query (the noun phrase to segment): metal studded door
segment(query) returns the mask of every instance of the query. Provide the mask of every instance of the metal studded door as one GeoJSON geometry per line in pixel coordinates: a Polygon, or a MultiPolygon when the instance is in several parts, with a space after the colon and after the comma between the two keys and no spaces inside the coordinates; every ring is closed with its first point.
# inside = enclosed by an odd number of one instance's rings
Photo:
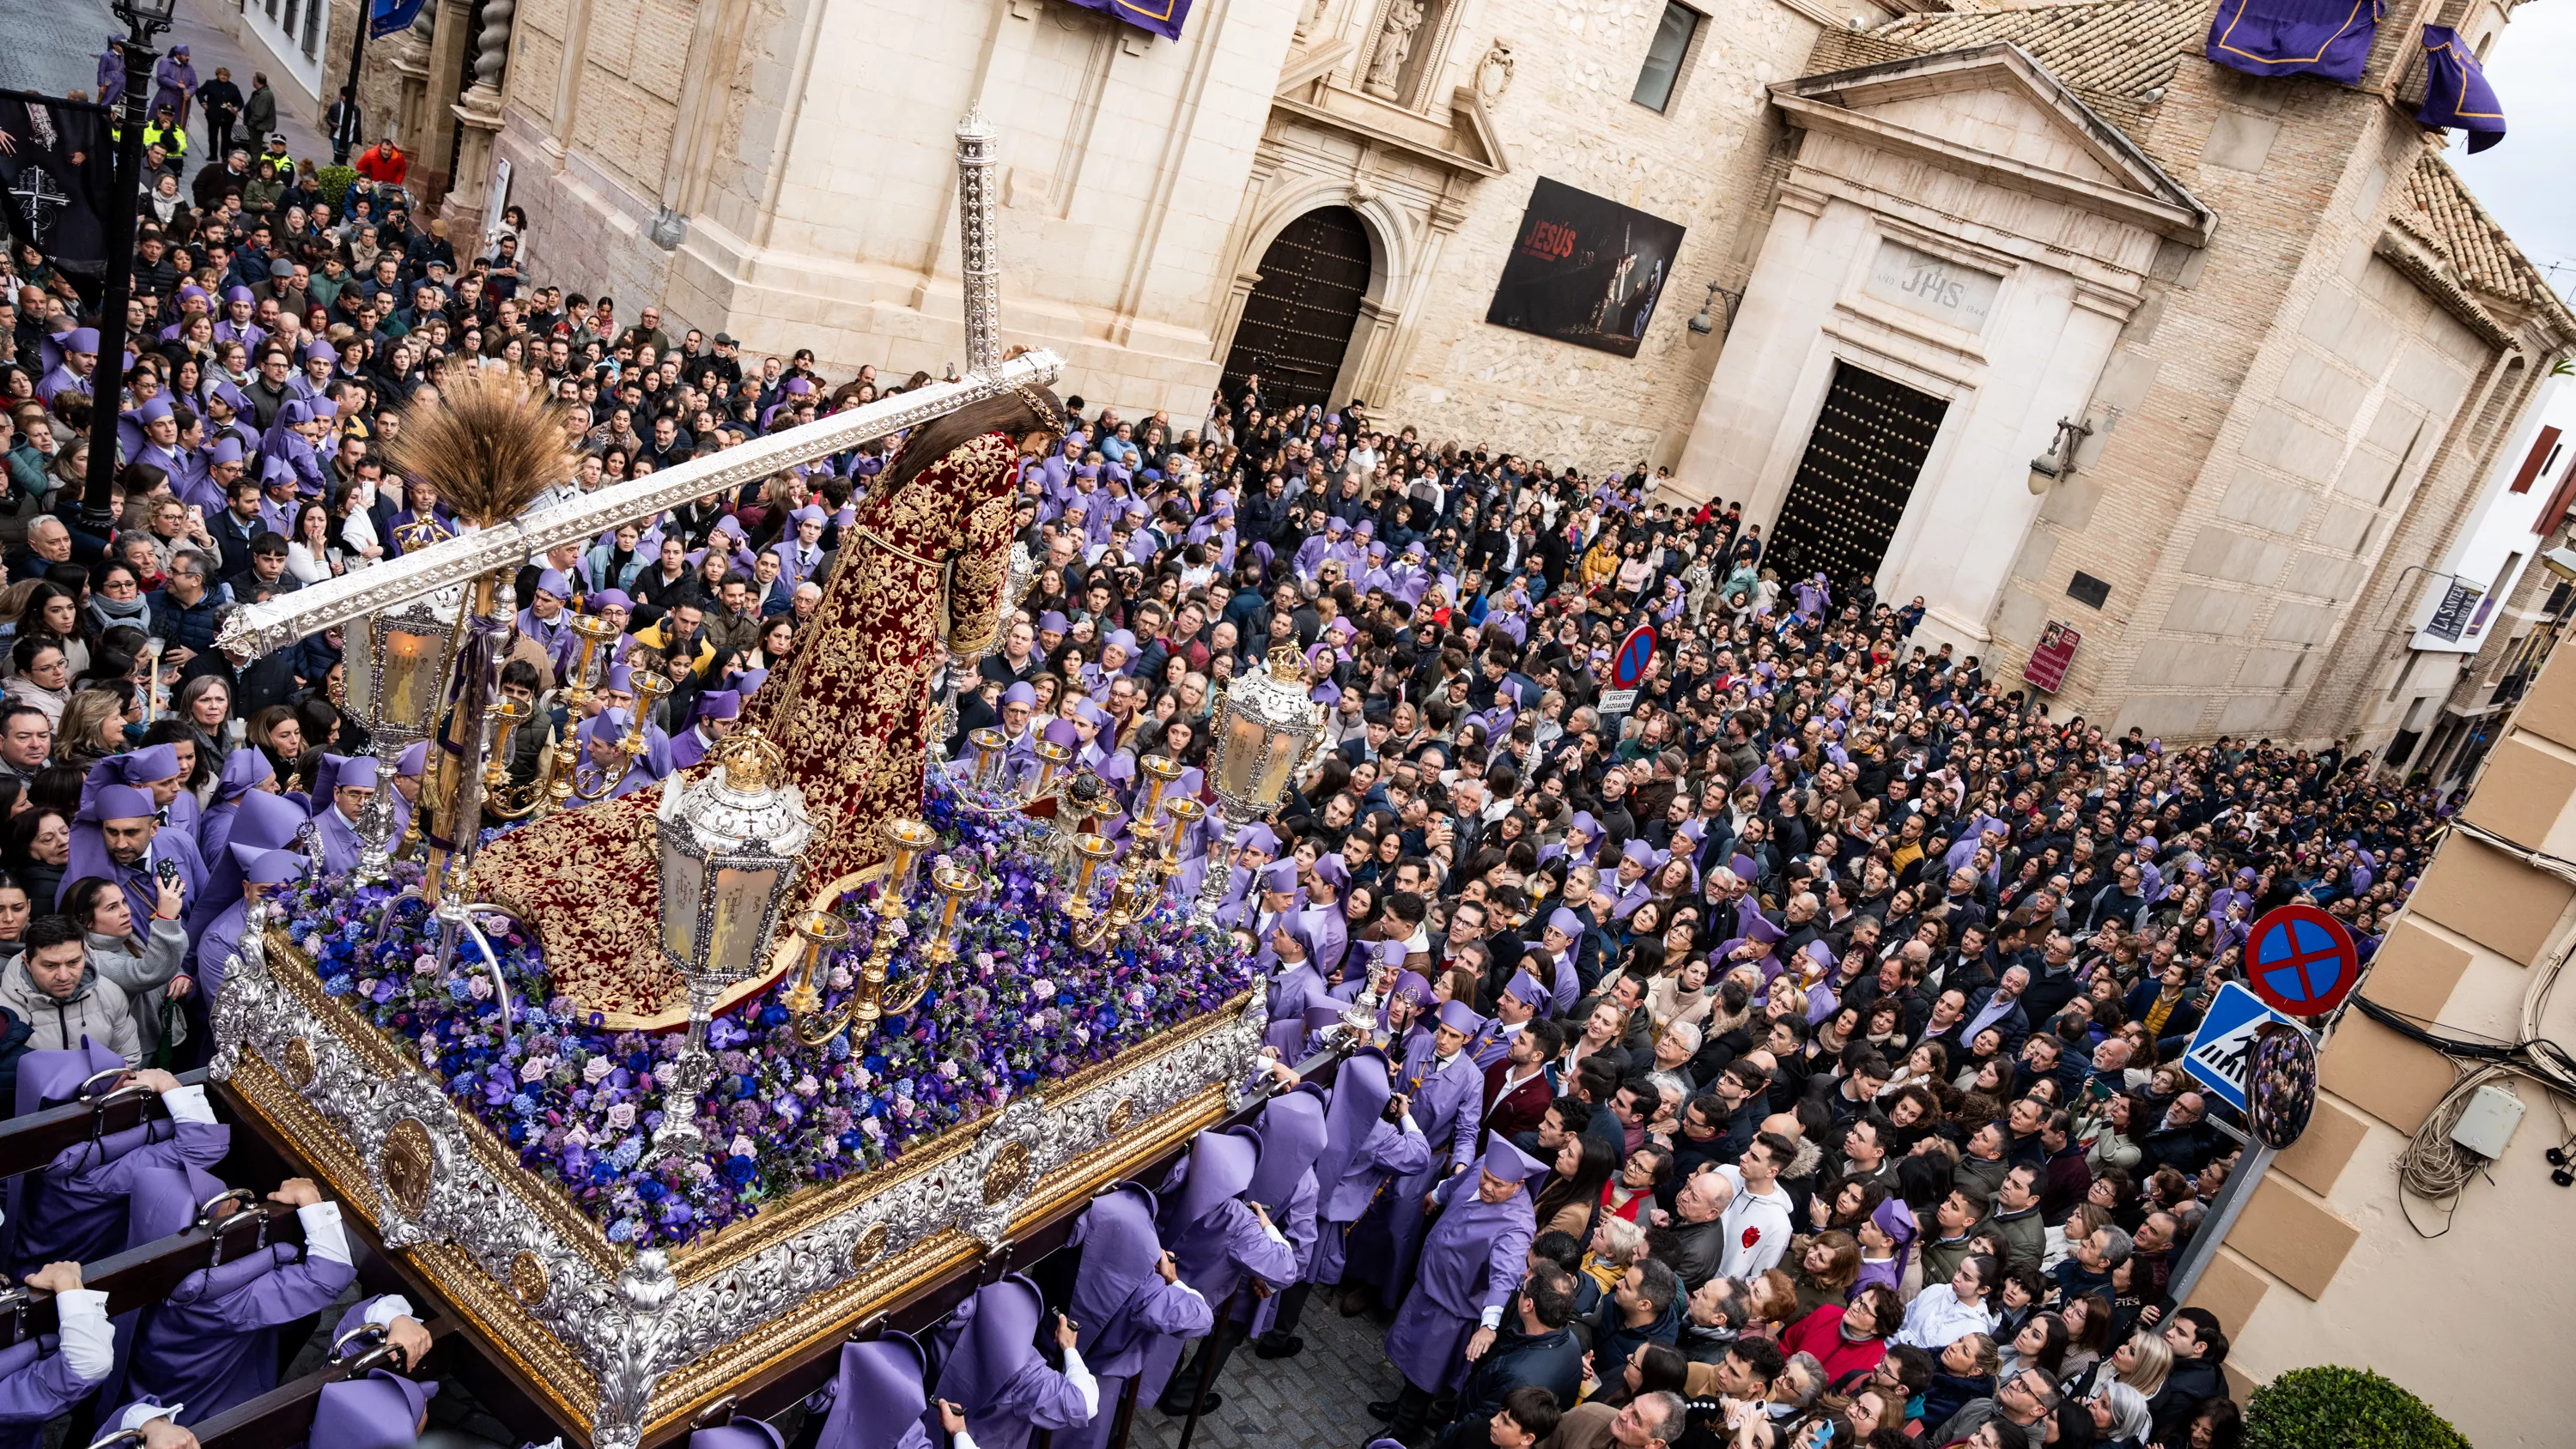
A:
{"type": "Polygon", "coordinates": [[[1946,412],[1947,401],[1838,361],[1829,392],[1763,556],[1785,581],[1823,571],[1836,586],[1847,584],[1863,571],[1877,572],[1946,412]]]}
{"type": "Polygon", "coordinates": [[[1259,268],[1261,278],[1248,299],[1231,346],[1222,382],[1228,394],[1248,375],[1258,373],[1265,407],[1272,412],[1313,403],[1330,407],[1341,400],[1329,395],[1347,352],[1372,271],[1372,247],[1362,221],[1348,208],[1332,207],[1308,213],[1291,223],[1266,249],[1259,268]]]}

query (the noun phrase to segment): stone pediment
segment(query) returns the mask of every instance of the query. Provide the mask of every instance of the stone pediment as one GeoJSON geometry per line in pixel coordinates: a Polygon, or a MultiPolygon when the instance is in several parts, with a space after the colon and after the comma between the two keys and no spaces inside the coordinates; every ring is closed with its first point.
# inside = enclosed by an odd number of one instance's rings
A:
{"type": "Polygon", "coordinates": [[[1994,43],[1800,78],[1772,85],[1772,98],[1793,125],[1901,153],[1987,181],[2130,219],[2164,235],[2204,243],[2215,223],[2214,214],[2152,160],[2137,144],[2014,44],[1994,43]]]}
{"type": "Polygon", "coordinates": [[[1289,57],[1273,93],[1272,108],[1349,136],[1363,145],[1407,157],[1470,181],[1508,173],[1511,164],[1482,97],[1470,86],[1455,87],[1448,106],[1420,112],[1389,103],[1349,86],[1343,69],[1356,48],[1347,40],[1335,39],[1289,57]]]}

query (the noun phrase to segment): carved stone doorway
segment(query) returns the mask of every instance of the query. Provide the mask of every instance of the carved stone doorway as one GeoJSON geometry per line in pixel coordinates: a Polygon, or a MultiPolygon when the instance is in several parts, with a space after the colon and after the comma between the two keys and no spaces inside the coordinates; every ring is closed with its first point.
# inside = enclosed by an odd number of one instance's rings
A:
{"type": "Polygon", "coordinates": [[[1331,393],[1352,341],[1373,270],[1373,247],[1361,218],[1347,207],[1328,207],[1309,212],[1290,223],[1265,250],[1259,268],[1260,279],[1248,296],[1227,357],[1221,387],[1231,397],[1248,375],[1259,374],[1266,411],[1277,412],[1310,404],[1335,405],[1331,393]]]}

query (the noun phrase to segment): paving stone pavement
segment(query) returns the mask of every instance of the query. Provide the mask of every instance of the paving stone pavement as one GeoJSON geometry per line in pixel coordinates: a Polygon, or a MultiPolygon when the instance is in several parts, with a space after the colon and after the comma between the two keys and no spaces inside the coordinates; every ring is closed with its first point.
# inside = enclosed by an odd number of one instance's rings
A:
{"type": "MultiPolygon", "coordinates": [[[[0,88],[60,95],[74,89],[92,93],[96,83],[96,60],[110,33],[122,35],[126,27],[115,18],[105,0],[0,0],[0,88]]],[[[179,0],[172,32],[159,38],[164,52],[173,44],[189,45],[192,63],[201,81],[212,79],[216,66],[229,66],[235,81],[247,95],[254,70],[268,69],[263,53],[228,39],[218,27],[215,0],[179,0]]],[[[304,100],[289,87],[280,91],[280,126],[294,156],[328,157],[318,129],[311,123],[304,100]]],[[[193,106],[189,130],[191,153],[184,181],[191,180],[206,155],[207,134],[193,106]]]]}
{"type": "MultiPolygon", "coordinates": [[[[1216,1414],[1203,1418],[1191,1449],[1361,1449],[1384,1428],[1366,1413],[1367,1401],[1393,1397],[1400,1379],[1382,1352],[1383,1329],[1370,1318],[1343,1319],[1320,1292],[1300,1318],[1305,1350],[1292,1358],[1264,1361],[1245,1346],[1232,1355],[1217,1388],[1225,1400],[1216,1414]]],[[[1162,1417],[1149,1402],[1140,1404],[1130,1443],[1133,1449],[1177,1449],[1184,1419],[1162,1417]]]]}

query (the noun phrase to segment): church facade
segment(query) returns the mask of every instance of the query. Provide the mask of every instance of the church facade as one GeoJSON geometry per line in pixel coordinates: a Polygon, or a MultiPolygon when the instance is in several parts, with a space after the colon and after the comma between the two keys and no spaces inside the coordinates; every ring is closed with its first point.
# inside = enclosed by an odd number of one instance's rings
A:
{"type": "Polygon", "coordinates": [[[2411,115],[2423,83],[2418,25],[2450,24],[2483,51],[2505,25],[2495,0],[2434,0],[2386,17],[2362,84],[2243,76],[2201,58],[2211,0],[2121,0],[2000,8],[1747,0],[1196,0],[1174,41],[1068,0],[525,0],[465,37],[462,4],[443,5],[418,65],[476,79],[456,117],[414,102],[462,219],[506,200],[528,210],[536,265],[765,353],[811,346],[826,371],[942,372],[962,361],[951,132],[971,105],[997,128],[1006,315],[1013,339],[1055,347],[1084,397],[1195,425],[1220,382],[1257,372],[1273,400],[1367,403],[1379,419],[1586,469],[1670,465],[1675,499],[1742,501],[1785,573],[1872,571],[1881,596],[1927,601],[1926,632],[2021,688],[2025,661],[2063,709],[2164,736],[2393,734],[2411,696],[2448,690],[2407,646],[2407,594],[2465,524],[2548,366],[2576,344],[2576,321],[2461,186],[2411,115]]]}

